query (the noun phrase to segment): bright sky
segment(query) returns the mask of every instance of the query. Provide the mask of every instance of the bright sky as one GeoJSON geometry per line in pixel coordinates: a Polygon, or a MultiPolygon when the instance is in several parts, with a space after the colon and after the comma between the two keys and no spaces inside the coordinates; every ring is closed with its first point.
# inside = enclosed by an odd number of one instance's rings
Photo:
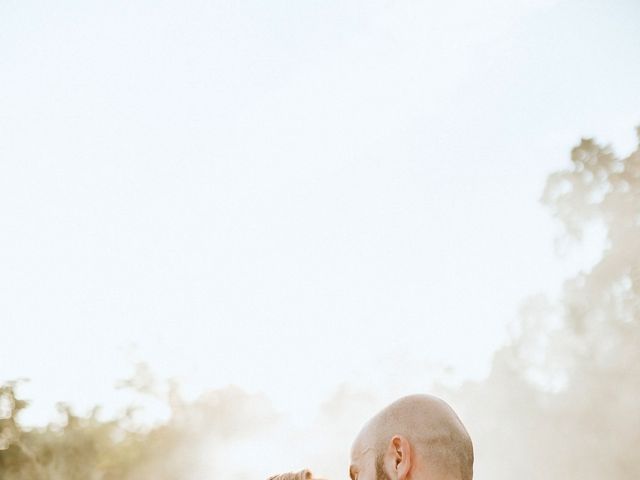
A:
{"type": "Polygon", "coordinates": [[[625,154],[635,142],[634,127],[640,123],[640,4],[634,0],[351,1],[50,1],[8,0],[0,6],[0,380],[28,377],[33,421],[50,419],[55,401],[68,400],[83,408],[96,403],[118,405],[114,382],[130,374],[134,361],[145,360],[162,377],[178,377],[189,394],[230,384],[268,394],[278,408],[302,419],[343,383],[377,389],[383,376],[413,392],[452,366],[456,378],[478,378],[487,373],[492,352],[507,339],[507,327],[527,294],[555,291],[563,279],[597,251],[597,245],[569,262],[554,257],[553,239],[558,230],[539,200],[547,174],[568,165],[569,149],[583,136],[595,136],[625,154]]]}

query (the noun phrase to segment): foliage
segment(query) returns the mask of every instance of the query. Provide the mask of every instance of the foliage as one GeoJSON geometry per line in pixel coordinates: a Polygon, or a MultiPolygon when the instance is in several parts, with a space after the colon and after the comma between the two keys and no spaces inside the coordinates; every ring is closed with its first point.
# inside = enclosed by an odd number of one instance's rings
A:
{"type": "MultiPolygon", "coordinates": [[[[159,480],[176,480],[196,477],[201,466],[203,449],[215,444],[216,439],[231,439],[256,431],[256,425],[267,424],[274,419],[268,404],[261,396],[249,395],[233,387],[210,392],[191,403],[184,402],[173,387],[169,391],[167,402],[171,405],[172,413],[170,419],[152,428],[141,429],[132,418],[134,409],[129,409],[113,420],[100,420],[98,408],[86,416],[78,416],[66,405],[60,404],[59,409],[65,419],[59,423],[53,423],[44,428],[28,430],[21,427],[18,417],[27,404],[16,397],[15,384],[8,384],[0,389],[0,439],[0,480],[145,480],[151,478],[159,480]]],[[[137,379],[125,383],[139,386],[137,379]]]]}
{"type": "Polygon", "coordinates": [[[571,152],[571,168],[552,174],[549,178],[542,199],[561,223],[569,239],[580,241],[592,227],[606,230],[606,248],[593,268],[566,281],[560,298],[556,303],[543,297],[532,298],[524,307],[513,342],[497,353],[490,378],[485,382],[470,383],[454,394],[464,405],[478,444],[483,446],[478,455],[480,462],[490,466],[489,477],[496,479],[518,478],[522,480],[544,478],[548,480],[574,478],[586,480],[604,478],[630,480],[640,478],[640,461],[636,449],[640,442],[640,147],[625,158],[618,158],[609,147],[600,145],[591,139],[584,139],[571,152]]]}

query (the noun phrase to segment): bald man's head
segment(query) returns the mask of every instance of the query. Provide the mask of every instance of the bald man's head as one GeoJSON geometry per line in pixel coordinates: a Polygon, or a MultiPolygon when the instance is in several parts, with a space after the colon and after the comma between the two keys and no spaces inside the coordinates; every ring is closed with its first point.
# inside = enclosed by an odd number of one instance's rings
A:
{"type": "Polygon", "coordinates": [[[473,447],[469,436],[461,421],[449,405],[439,398],[427,395],[412,395],[398,400],[381,411],[365,425],[354,442],[351,455],[352,459],[350,473],[353,480],[419,480],[423,479],[436,480],[471,480],[473,475],[473,447]]]}

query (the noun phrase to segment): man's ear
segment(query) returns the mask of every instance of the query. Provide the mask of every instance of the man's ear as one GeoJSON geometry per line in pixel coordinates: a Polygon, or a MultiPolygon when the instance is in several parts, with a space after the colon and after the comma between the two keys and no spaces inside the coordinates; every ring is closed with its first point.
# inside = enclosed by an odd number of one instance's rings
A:
{"type": "Polygon", "coordinates": [[[406,438],[400,435],[396,435],[392,437],[390,444],[391,455],[393,459],[392,467],[395,474],[395,478],[398,480],[406,480],[408,477],[411,470],[412,463],[411,448],[410,444],[406,438]]]}

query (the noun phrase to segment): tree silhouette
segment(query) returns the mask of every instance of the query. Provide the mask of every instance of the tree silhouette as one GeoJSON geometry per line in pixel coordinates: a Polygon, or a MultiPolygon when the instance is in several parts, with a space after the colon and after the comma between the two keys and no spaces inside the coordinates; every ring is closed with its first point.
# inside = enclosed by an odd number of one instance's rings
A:
{"type": "Polygon", "coordinates": [[[584,480],[607,478],[630,480],[640,478],[640,457],[636,454],[640,440],[640,146],[628,156],[619,159],[609,146],[603,146],[591,139],[584,139],[572,150],[570,167],[549,176],[542,200],[564,227],[564,236],[572,242],[581,242],[592,226],[606,233],[606,246],[593,268],[565,281],[559,301],[555,302],[541,296],[531,298],[523,307],[512,342],[496,353],[490,377],[486,381],[465,384],[459,391],[450,392],[463,405],[480,449],[478,463],[488,478],[525,480],[543,478],[547,480],[577,478],[584,480]]]}

